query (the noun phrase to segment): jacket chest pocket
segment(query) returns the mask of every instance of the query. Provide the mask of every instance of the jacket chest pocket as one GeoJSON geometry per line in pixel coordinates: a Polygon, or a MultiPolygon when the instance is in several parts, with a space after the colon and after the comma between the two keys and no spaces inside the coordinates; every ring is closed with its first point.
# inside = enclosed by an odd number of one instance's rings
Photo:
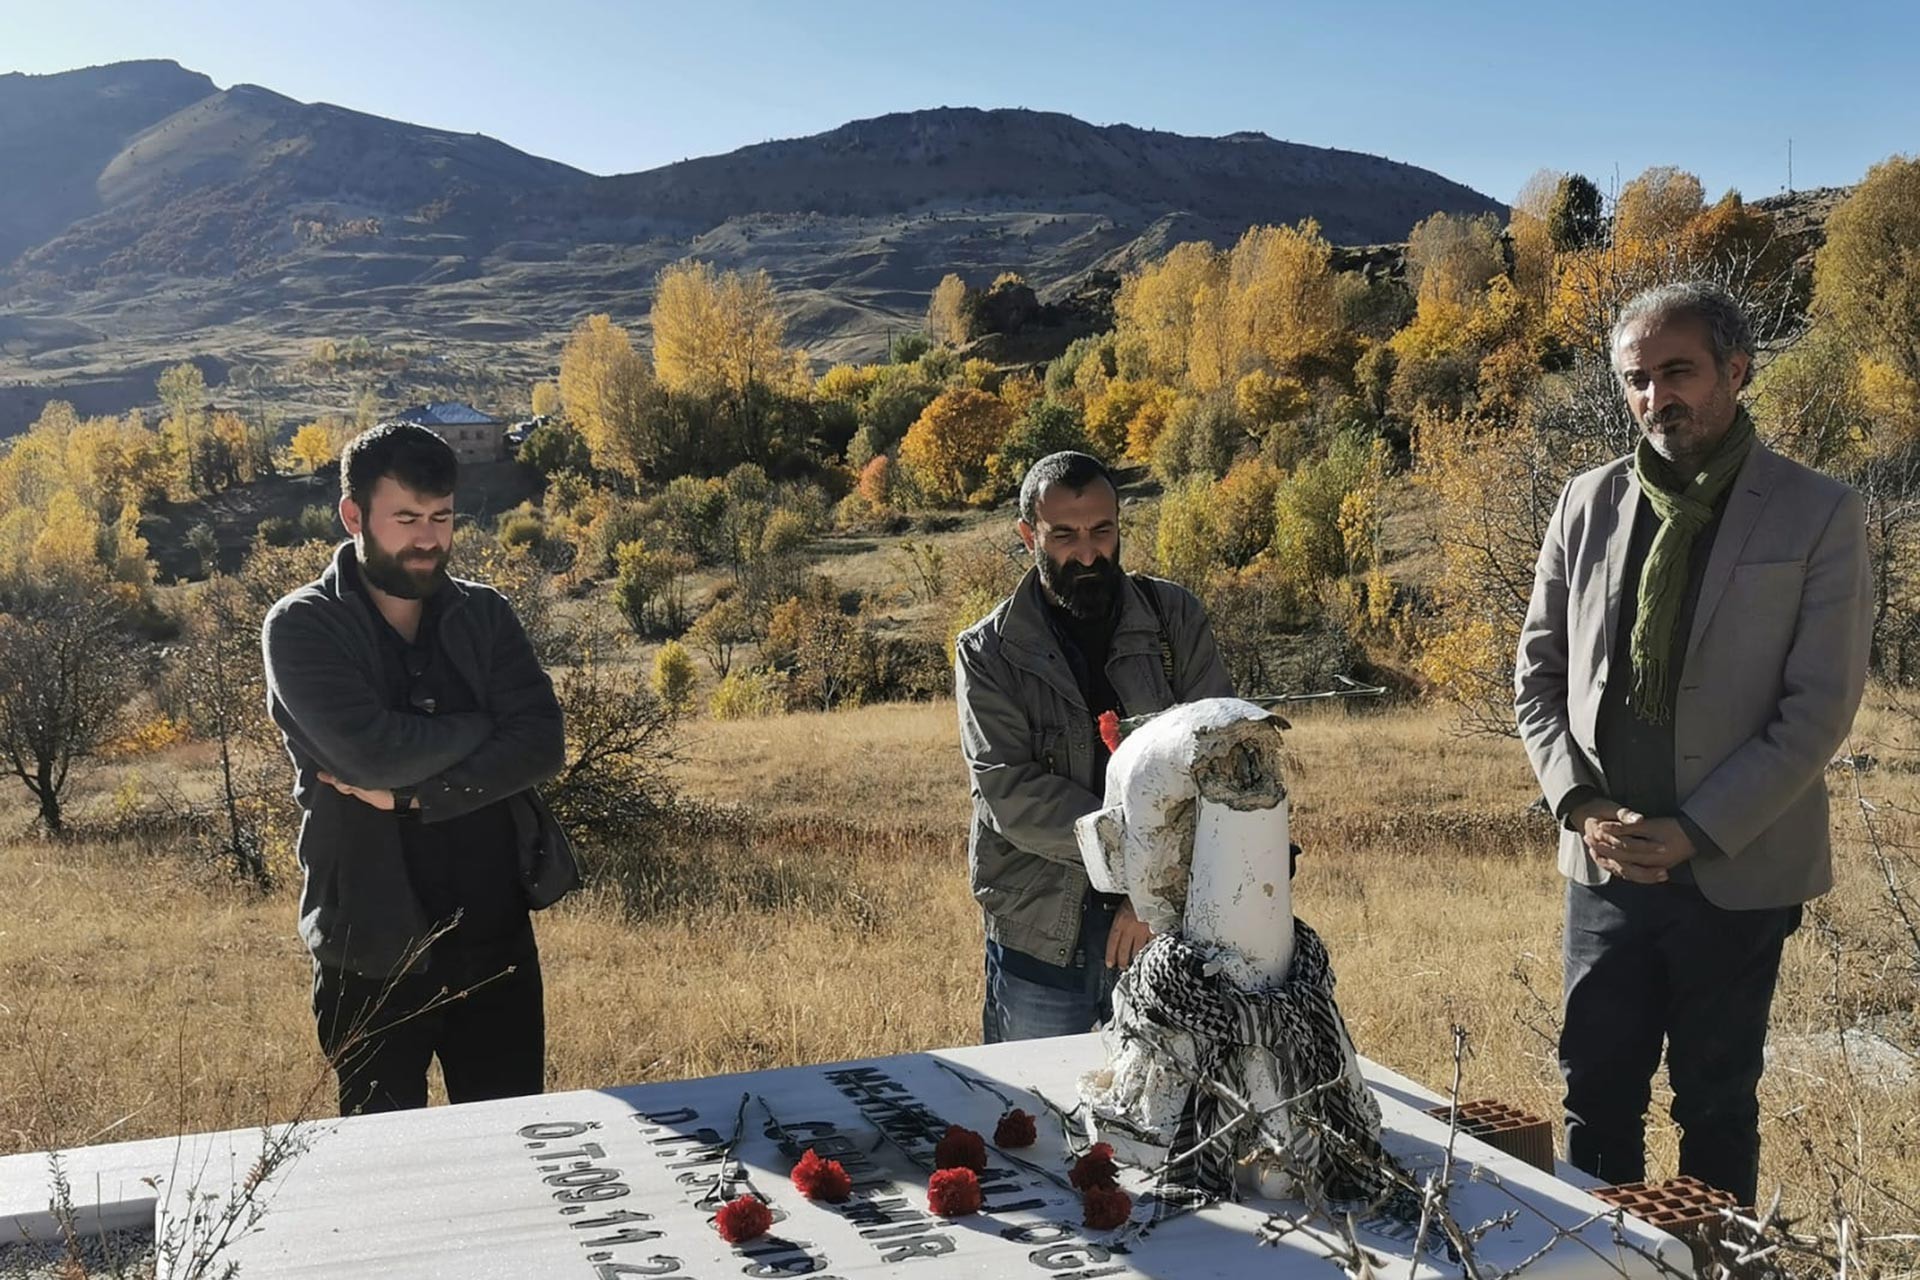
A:
{"type": "Polygon", "coordinates": [[[1120,702],[1119,715],[1126,716],[1155,714],[1174,706],[1178,695],[1169,679],[1160,651],[1156,648],[1152,650],[1119,654],[1108,664],[1107,673],[1120,702]]]}
{"type": "Polygon", "coordinates": [[[1781,612],[1797,612],[1805,579],[1805,562],[1797,560],[1771,562],[1741,563],[1734,565],[1723,601],[1732,602],[1744,612],[1760,609],[1770,609],[1781,612]]]}
{"type": "Polygon", "coordinates": [[[1052,774],[1066,776],[1071,774],[1070,745],[1070,735],[1064,725],[1053,723],[1044,723],[1036,727],[1034,734],[1034,758],[1052,774]]]}

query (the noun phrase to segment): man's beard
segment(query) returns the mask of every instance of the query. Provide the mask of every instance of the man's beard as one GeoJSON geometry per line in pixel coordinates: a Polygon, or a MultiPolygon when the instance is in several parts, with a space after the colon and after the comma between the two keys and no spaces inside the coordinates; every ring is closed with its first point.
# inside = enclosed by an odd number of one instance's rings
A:
{"type": "Polygon", "coordinates": [[[1057,563],[1042,551],[1036,554],[1035,561],[1043,586],[1051,599],[1081,621],[1097,620],[1111,615],[1125,577],[1118,565],[1118,547],[1113,557],[1098,557],[1090,566],[1073,562],[1057,563]]]}
{"type": "Polygon", "coordinates": [[[369,536],[363,535],[358,541],[359,564],[367,583],[388,595],[401,599],[418,600],[431,596],[443,582],[449,553],[445,550],[423,553],[410,551],[395,555],[384,550],[369,536]]]}
{"type": "Polygon", "coordinates": [[[1652,449],[1670,464],[1683,468],[1695,466],[1704,460],[1725,433],[1725,427],[1711,444],[1702,440],[1703,421],[1724,418],[1729,428],[1738,408],[1730,382],[1723,377],[1714,394],[1696,410],[1693,406],[1675,403],[1658,412],[1647,415],[1641,424],[1652,449]]]}
{"type": "Polygon", "coordinates": [[[1689,460],[1691,442],[1683,435],[1677,438],[1676,431],[1682,432],[1695,424],[1696,418],[1688,407],[1676,405],[1657,414],[1650,414],[1643,424],[1647,437],[1655,452],[1670,463],[1680,464],[1689,460]]]}

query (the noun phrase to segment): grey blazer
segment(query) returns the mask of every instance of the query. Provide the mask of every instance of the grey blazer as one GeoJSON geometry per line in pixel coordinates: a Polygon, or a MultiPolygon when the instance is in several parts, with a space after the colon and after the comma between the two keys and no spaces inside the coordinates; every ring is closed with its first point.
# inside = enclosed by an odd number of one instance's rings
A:
{"type": "MultiPolygon", "coordinates": [[[[1735,480],[1707,565],[1676,697],[1674,771],[1682,810],[1719,848],[1691,862],[1702,894],[1721,908],[1750,909],[1803,903],[1832,887],[1825,768],[1846,737],[1865,685],[1873,613],[1863,505],[1855,490],[1756,444],[1735,480]]],[[[1597,715],[1608,678],[1630,679],[1629,656],[1616,650],[1623,571],[1640,493],[1627,457],[1576,477],[1566,486],[1543,539],[1515,671],[1517,726],[1546,799],[1555,809],[1579,785],[1608,791],[1595,749],[1597,715]]],[[[1584,885],[1606,881],[1576,832],[1562,831],[1559,842],[1560,871],[1584,885]]]]}

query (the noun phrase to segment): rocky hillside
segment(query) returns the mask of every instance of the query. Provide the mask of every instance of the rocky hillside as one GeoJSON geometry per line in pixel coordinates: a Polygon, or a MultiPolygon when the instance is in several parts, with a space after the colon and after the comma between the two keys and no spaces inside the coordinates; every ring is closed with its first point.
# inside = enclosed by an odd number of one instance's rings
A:
{"type": "MultiPolygon", "coordinates": [[[[158,277],[207,277],[263,269],[323,248],[343,233],[375,233],[389,220],[436,224],[457,200],[485,199],[495,205],[590,180],[576,169],[523,154],[490,139],[418,127],[324,104],[303,104],[254,85],[218,91],[204,78],[167,63],[124,64],[138,75],[117,79],[114,66],[66,76],[10,77],[0,88],[0,136],[34,141],[60,158],[53,163],[70,185],[83,174],[93,205],[19,256],[12,269],[19,280],[68,291],[158,277]],[[106,106],[148,99],[156,108],[191,95],[190,101],[124,137],[105,162],[84,173],[61,121],[75,108],[96,156],[112,138],[114,119],[93,123],[106,106]],[[15,124],[9,90],[25,122],[15,124]]],[[[22,240],[53,221],[54,213],[26,204],[12,227],[0,222],[0,236],[22,240]]],[[[133,122],[152,112],[126,112],[133,122]]]]}
{"type": "Polygon", "coordinates": [[[168,62],[131,62],[52,76],[0,75],[0,172],[9,176],[0,186],[0,263],[5,263],[99,211],[106,205],[95,183],[137,134],[216,91],[212,80],[168,62]]]}
{"type": "Polygon", "coordinates": [[[1255,222],[1291,222],[1314,216],[1336,241],[1402,240],[1412,224],[1435,210],[1498,212],[1500,204],[1429,171],[1377,157],[1278,141],[1256,132],[1201,139],[1121,125],[1096,127],[1067,115],[1029,111],[940,108],[854,122],[818,136],[769,143],[599,182],[584,190],[585,208],[611,219],[637,215],[698,231],[747,214],[816,214],[870,218],[935,209],[1029,209],[1106,214],[1139,229],[1177,210],[1238,231],[1255,222]]]}
{"type": "Polygon", "coordinates": [[[943,109],[897,114],[635,174],[598,178],[481,137],[429,129],[241,85],[225,90],[174,63],[142,61],[49,76],[0,76],[0,346],[0,433],[19,428],[49,395],[68,394],[96,413],[150,400],[150,368],[194,354],[211,366],[283,366],[314,339],[361,337],[516,376],[544,371],[569,326],[593,310],[641,326],[659,268],[688,255],[772,274],[791,308],[790,334],[820,360],[877,357],[890,335],[918,324],[933,284],[952,270],[981,285],[1004,271],[1020,271],[1046,299],[1067,296],[1095,272],[1125,266],[1185,238],[1229,243],[1249,225],[1315,217],[1336,242],[1394,242],[1430,212],[1500,212],[1497,202],[1417,166],[1246,133],[1202,139],[1023,110],[943,109]]]}

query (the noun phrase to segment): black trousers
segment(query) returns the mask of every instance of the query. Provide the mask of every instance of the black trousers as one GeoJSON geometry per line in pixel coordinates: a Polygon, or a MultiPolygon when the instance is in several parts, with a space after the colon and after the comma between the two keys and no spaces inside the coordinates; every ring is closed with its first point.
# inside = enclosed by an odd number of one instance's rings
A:
{"type": "Polygon", "coordinates": [[[438,1056],[449,1100],[456,1103],[541,1093],[544,1087],[544,1004],[538,953],[530,942],[508,955],[463,953],[440,942],[434,949],[432,972],[391,979],[372,978],[316,965],[314,1003],[320,1045],[338,1075],[340,1115],[423,1108],[427,1101],[427,1071],[432,1058],[438,1056]]]}
{"type": "Polygon", "coordinates": [[[1558,1056],[1566,1088],[1564,1108],[1569,1162],[1612,1184],[1645,1177],[1644,1122],[1664,1038],[1673,1097],[1671,1116],[1680,1129],[1680,1171],[1754,1204],[1759,1156],[1757,1085],[1761,1075],[1768,1018],[1784,941],[1801,922],[1800,906],[1736,912],[1713,906],[1693,884],[1638,885],[1616,878],[1599,887],[1568,885],[1564,958],[1564,1016],[1558,1056]]]}

